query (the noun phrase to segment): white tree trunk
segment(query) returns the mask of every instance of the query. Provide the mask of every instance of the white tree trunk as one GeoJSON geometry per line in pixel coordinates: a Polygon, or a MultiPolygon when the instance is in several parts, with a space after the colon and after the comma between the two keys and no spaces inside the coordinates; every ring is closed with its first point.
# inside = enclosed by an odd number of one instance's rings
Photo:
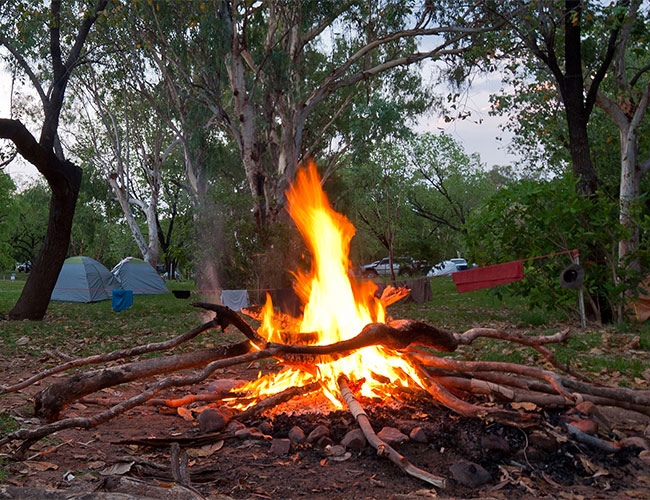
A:
{"type": "Polygon", "coordinates": [[[619,197],[620,203],[619,222],[629,233],[629,237],[620,239],[618,249],[619,265],[622,267],[627,265],[638,271],[641,269],[638,257],[628,262],[630,254],[634,254],[639,244],[639,229],[634,217],[635,203],[639,200],[641,177],[641,170],[638,164],[637,157],[638,142],[635,127],[620,128],[621,152],[621,172],[619,197]]]}

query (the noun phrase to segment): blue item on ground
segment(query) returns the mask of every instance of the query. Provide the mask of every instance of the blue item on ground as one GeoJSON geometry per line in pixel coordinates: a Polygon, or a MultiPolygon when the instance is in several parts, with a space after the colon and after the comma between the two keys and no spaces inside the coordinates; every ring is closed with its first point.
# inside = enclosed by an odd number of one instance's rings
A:
{"type": "Polygon", "coordinates": [[[116,289],[112,289],[112,307],[115,312],[117,312],[128,309],[133,303],[133,290],[116,289]]]}

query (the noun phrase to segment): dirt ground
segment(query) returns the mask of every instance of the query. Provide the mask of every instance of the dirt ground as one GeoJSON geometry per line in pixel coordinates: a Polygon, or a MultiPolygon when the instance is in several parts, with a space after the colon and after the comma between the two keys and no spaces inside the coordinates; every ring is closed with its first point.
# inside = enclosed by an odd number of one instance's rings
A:
{"type": "MultiPolygon", "coordinates": [[[[156,447],[119,443],[127,440],[147,438],[183,438],[201,435],[193,414],[144,405],[92,430],[64,430],[33,445],[24,461],[11,461],[8,445],[1,449],[0,476],[4,485],[77,491],[125,491],[139,497],[162,498],[161,490],[170,493],[163,498],[318,499],[494,498],[499,499],[554,498],[577,499],[650,498],[650,467],[647,453],[632,445],[610,454],[568,438],[564,424],[568,417],[566,413],[535,410],[540,422],[536,429],[523,429],[461,417],[435,405],[421,394],[401,395],[388,402],[362,401],[376,432],[388,425],[408,434],[415,427],[422,427],[427,442],[410,441],[394,447],[416,466],[447,479],[447,489],[432,489],[426,482],[410,477],[385,458],[379,457],[370,446],[335,456],[325,443],[336,444],[356,425],[349,411],[334,411],[312,397],[303,397],[274,409],[274,413],[245,423],[267,432],[261,439],[244,439],[222,435],[199,446],[184,448],[189,458],[190,489],[172,483],[169,446],[156,447]],[[319,443],[293,443],[287,454],[272,453],[273,440],[287,438],[290,429],[298,425],[307,435],[320,424],[328,428],[331,440],[319,443]],[[472,486],[464,485],[481,466],[487,473],[484,483],[472,486]],[[469,478],[459,478],[449,468],[468,461],[469,478]],[[146,487],[138,494],[137,485],[146,487]]],[[[635,413],[603,409],[603,415],[613,427],[610,439],[634,436],[649,440],[650,418],[635,413]]],[[[32,416],[31,395],[43,387],[46,382],[0,398],[0,410],[30,427],[38,423],[32,416]]],[[[0,357],[0,384],[7,384],[47,366],[54,360],[0,357]]],[[[103,391],[101,397],[116,399],[134,395],[151,379],[137,386],[111,388],[103,391]]],[[[64,417],[89,415],[105,407],[76,403],[66,410],[64,417]]],[[[236,379],[254,378],[257,368],[222,371],[217,377],[236,379]]],[[[178,390],[173,396],[186,395],[178,390]]]]}

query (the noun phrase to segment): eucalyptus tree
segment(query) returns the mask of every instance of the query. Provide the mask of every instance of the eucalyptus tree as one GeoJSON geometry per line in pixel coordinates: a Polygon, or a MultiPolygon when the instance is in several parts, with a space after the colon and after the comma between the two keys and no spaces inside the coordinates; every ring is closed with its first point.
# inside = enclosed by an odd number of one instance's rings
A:
{"type": "Polygon", "coordinates": [[[618,246],[618,256],[621,268],[630,263],[632,268],[639,271],[640,264],[636,251],[639,244],[640,233],[635,212],[639,207],[642,177],[650,170],[650,149],[646,148],[639,157],[640,134],[650,101],[650,58],[648,54],[650,47],[650,7],[639,0],[631,0],[628,11],[621,28],[621,32],[615,53],[612,89],[609,93],[607,87],[601,86],[596,95],[596,104],[606,112],[615,123],[619,131],[620,150],[619,221],[628,232],[628,236],[621,239],[618,246]]]}
{"type": "Polygon", "coordinates": [[[95,167],[110,186],[121,208],[130,231],[144,260],[155,267],[158,263],[159,251],[158,213],[163,182],[163,170],[179,141],[155,108],[136,90],[128,79],[129,75],[120,70],[97,72],[88,67],[76,88],[81,106],[79,110],[81,118],[71,133],[75,136],[75,151],[83,161],[95,167]],[[145,236],[138,222],[138,210],[145,217],[147,230],[145,236]]]}
{"type": "Polygon", "coordinates": [[[476,15],[477,2],[454,2],[453,6],[458,14],[451,24],[438,24],[440,10],[451,7],[451,2],[433,3],[381,1],[291,1],[243,2],[235,0],[208,3],[164,2],[139,3],[144,24],[139,42],[151,55],[165,78],[176,82],[170,91],[174,100],[193,99],[206,105],[212,112],[211,122],[231,138],[237,146],[255,206],[254,211],[258,227],[264,228],[280,217],[285,203],[285,191],[294,177],[298,164],[308,156],[329,156],[335,163],[346,145],[336,131],[345,113],[359,95],[390,94],[409,89],[414,75],[404,70],[423,60],[461,53],[472,45],[472,36],[493,28],[476,15]],[[432,42],[426,50],[417,50],[418,41],[426,37],[432,42]]]}
{"type": "Polygon", "coordinates": [[[0,44],[8,50],[7,63],[30,82],[42,106],[42,113],[38,119],[40,123],[40,133],[38,140],[21,120],[12,118],[0,118],[0,138],[9,139],[23,158],[34,165],[45,179],[51,192],[47,231],[44,241],[22,293],[9,315],[11,319],[42,319],[47,309],[51,294],[68,249],[71,227],[82,174],[81,169],[66,159],[57,134],[67,85],[78,66],[88,62],[87,43],[93,27],[110,0],[97,0],[93,2],[82,0],[51,0],[48,6],[39,0],[22,0],[10,2],[0,2],[0,44]]]}

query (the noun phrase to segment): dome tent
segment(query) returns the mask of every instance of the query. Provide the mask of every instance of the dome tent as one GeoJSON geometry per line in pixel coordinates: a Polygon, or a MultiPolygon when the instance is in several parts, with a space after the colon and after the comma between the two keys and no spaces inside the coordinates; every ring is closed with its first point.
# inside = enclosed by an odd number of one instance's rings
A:
{"type": "Polygon", "coordinates": [[[118,289],[122,288],[118,281],[104,265],[91,258],[83,256],[75,256],[65,260],[51,296],[51,300],[70,302],[93,302],[111,299],[113,289],[118,289]]]}
{"type": "Polygon", "coordinates": [[[127,257],[117,264],[111,271],[121,284],[122,288],[132,290],[134,295],[139,294],[156,294],[170,292],[162,278],[161,278],[153,267],[142,259],[131,257],[127,257]]]}

